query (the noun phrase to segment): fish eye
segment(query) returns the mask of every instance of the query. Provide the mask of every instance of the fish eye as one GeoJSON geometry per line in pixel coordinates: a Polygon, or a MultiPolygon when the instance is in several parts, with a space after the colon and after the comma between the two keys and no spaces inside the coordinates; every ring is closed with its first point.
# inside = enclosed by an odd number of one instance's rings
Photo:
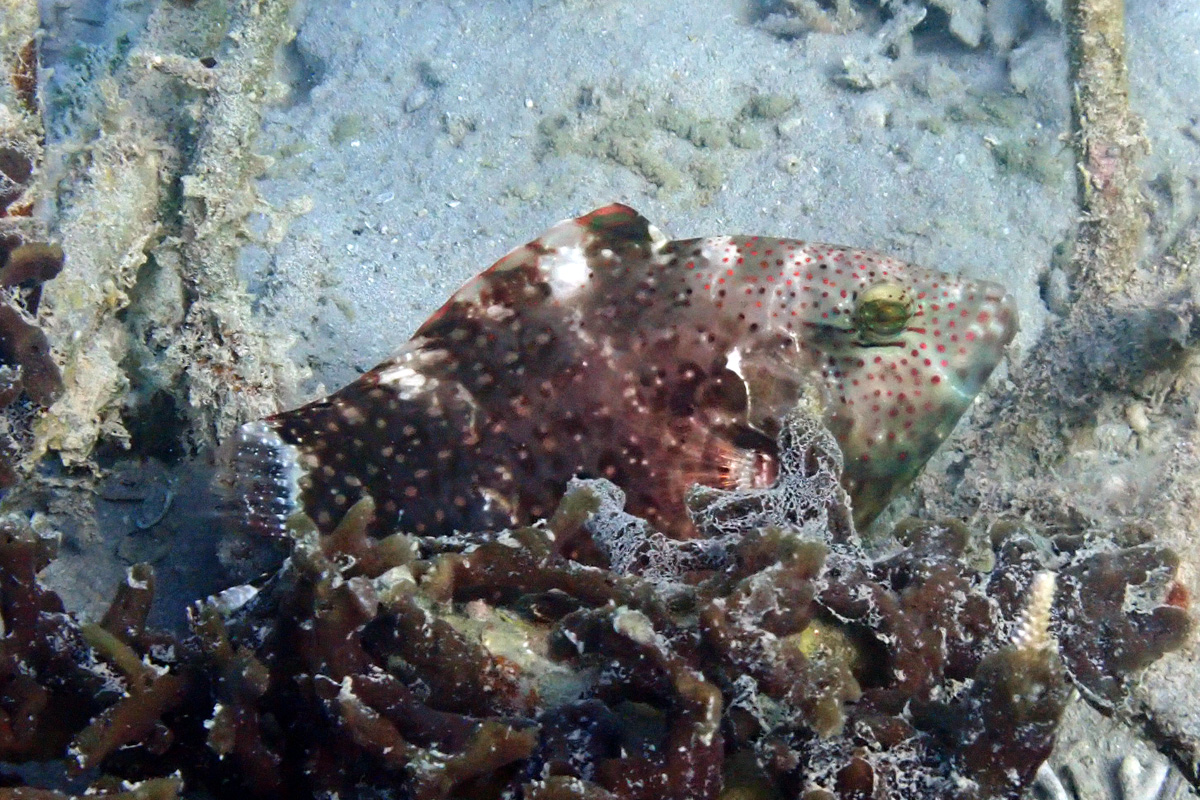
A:
{"type": "Polygon", "coordinates": [[[872,286],[859,295],[853,313],[853,320],[855,328],[859,334],[870,340],[880,340],[894,337],[905,329],[914,312],[914,303],[911,295],[905,287],[890,282],[872,286]]]}

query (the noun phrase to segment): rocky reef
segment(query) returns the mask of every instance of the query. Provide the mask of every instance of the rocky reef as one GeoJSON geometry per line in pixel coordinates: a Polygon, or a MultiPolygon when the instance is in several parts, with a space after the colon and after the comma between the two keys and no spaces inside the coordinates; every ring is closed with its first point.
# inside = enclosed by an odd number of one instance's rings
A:
{"type": "Polygon", "coordinates": [[[1173,553],[1150,543],[1120,548],[1074,536],[1044,537],[1018,524],[997,524],[985,535],[956,522],[902,522],[891,547],[869,556],[856,537],[838,480],[840,455],[830,434],[798,412],[784,429],[781,477],[772,489],[753,492],[696,491],[690,504],[704,538],[681,542],[664,538],[621,509],[622,493],[605,481],[576,481],[545,525],[454,537],[368,536],[374,504],[364,497],[327,536],[301,515],[290,520],[289,556],[268,577],[195,604],[185,637],[154,632],[145,625],[155,587],[152,569],[135,565],[100,623],[81,623],[37,579],[53,555],[56,538],[16,516],[5,520],[0,548],[0,753],[9,787],[35,780],[19,763],[53,761],[60,769],[35,775],[45,790],[1,789],[0,797],[61,797],[90,785],[105,797],[171,797],[199,791],[213,797],[592,798],[837,798],[1019,798],[1048,754],[1072,688],[1118,704],[1136,672],[1181,643],[1190,626],[1173,553]]]}

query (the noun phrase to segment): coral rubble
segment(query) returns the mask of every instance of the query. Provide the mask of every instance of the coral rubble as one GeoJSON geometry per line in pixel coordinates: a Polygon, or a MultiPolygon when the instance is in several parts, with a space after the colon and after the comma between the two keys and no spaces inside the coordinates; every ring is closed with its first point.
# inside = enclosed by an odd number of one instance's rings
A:
{"type": "MultiPolygon", "coordinates": [[[[858,10],[850,0],[780,0],[776,3],[764,4],[768,11],[764,24],[768,30],[782,36],[797,36],[808,32],[843,33],[858,26],[864,11],[869,13],[881,11],[892,17],[924,17],[931,11],[936,14],[940,26],[961,44],[975,49],[986,43],[1000,51],[1006,51],[1035,25],[1045,20],[1061,21],[1063,15],[1061,0],[907,0],[879,0],[875,3],[863,2],[858,10]]],[[[910,39],[900,47],[911,51],[912,44],[910,39]]],[[[911,27],[902,34],[908,40],[911,27]]]]}
{"type": "Polygon", "coordinates": [[[544,525],[488,534],[372,537],[373,502],[365,497],[326,535],[300,514],[291,519],[291,557],[257,586],[238,586],[192,607],[190,636],[175,638],[146,628],[154,577],[147,566],[134,567],[101,622],[81,625],[35,577],[52,556],[53,540],[10,517],[0,544],[0,607],[6,630],[0,649],[0,760],[60,759],[88,775],[147,782],[168,798],[182,786],[216,797],[244,796],[581,799],[640,798],[1019,798],[1048,754],[1073,685],[1118,703],[1135,672],[1181,642],[1189,622],[1174,586],[1175,557],[1152,545],[1116,550],[1069,537],[1046,539],[1017,525],[996,525],[985,543],[960,523],[907,522],[897,528],[894,553],[869,559],[854,536],[831,456],[809,424],[792,422],[781,440],[787,451],[776,499],[757,493],[694,496],[693,509],[714,535],[709,547],[666,540],[620,510],[620,494],[602,481],[573,483],[558,510],[544,525]]]}

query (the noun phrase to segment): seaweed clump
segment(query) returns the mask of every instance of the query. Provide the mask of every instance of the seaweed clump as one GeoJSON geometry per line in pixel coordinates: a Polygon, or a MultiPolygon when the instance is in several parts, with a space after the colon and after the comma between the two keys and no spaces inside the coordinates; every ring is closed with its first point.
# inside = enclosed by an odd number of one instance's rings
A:
{"type": "Polygon", "coordinates": [[[691,499],[703,540],[674,543],[622,511],[620,490],[602,481],[575,481],[555,514],[540,527],[451,537],[369,536],[374,504],[363,497],[329,535],[295,516],[289,558],[258,586],[237,586],[192,607],[190,636],[170,637],[146,629],[154,577],[147,566],[134,567],[102,622],[82,625],[35,578],[50,557],[44,538],[9,519],[0,553],[0,605],[7,631],[0,647],[0,761],[61,758],[72,773],[146,783],[170,797],[181,785],[219,797],[521,798],[528,800],[791,798],[806,800],[1019,798],[1054,745],[1055,728],[1074,687],[1117,704],[1140,668],[1181,643],[1189,627],[1171,553],[1153,545],[1119,549],[1074,539],[1045,539],[1016,525],[997,525],[986,542],[958,522],[901,523],[894,554],[869,559],[860,547],[836,480],[840,457],[829,434],[797,414],[784,431],[782,477],[773,492],[699,492],[691,499]]]}

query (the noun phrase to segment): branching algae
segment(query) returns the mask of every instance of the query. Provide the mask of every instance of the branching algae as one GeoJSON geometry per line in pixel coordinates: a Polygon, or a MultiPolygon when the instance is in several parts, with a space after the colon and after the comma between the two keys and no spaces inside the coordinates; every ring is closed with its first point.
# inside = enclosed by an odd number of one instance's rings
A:
{"type": "Polygon", "coordinates": [[[193,608],[190,636],[174,638],[145,627],[154,580],[148,566],[136,566],[101,623],[82,626],[36,578],[54,543],[10,519],[0,549],[0,608],[8,633],[0,644],[0,758],[10,762],[70,754],[77,766],[142,784],[157,797],[172,797],[182,786],[214,796],[588,799],[849,798],[1020,798],[1049,752],[1072,686],[1119,702],[1135,672],[1181,642],[1189,627],[1171,553],[1151,545],[1125,549],[1084,548],[1075,538],[1045,539],[1016,525],[996,526],[988,543],[959,523],[907,522],[894,531],[903,548],[883,559],[867,558],[857,543],[839,476],[836,441],[810,413],[786,414],[777,488],[698,492],[689,498],[699,538],[671,541],[620,509],[623,497],[608,481],[575,481],[546,524],[478,535],[377,537],[376,504],[364,496],[327,534],[300,512],[290,518],[291,557],[262,583],[234,588],[193,608]],[[648,569],[615,570],[606,552],[636,552],[648,569]]]}

